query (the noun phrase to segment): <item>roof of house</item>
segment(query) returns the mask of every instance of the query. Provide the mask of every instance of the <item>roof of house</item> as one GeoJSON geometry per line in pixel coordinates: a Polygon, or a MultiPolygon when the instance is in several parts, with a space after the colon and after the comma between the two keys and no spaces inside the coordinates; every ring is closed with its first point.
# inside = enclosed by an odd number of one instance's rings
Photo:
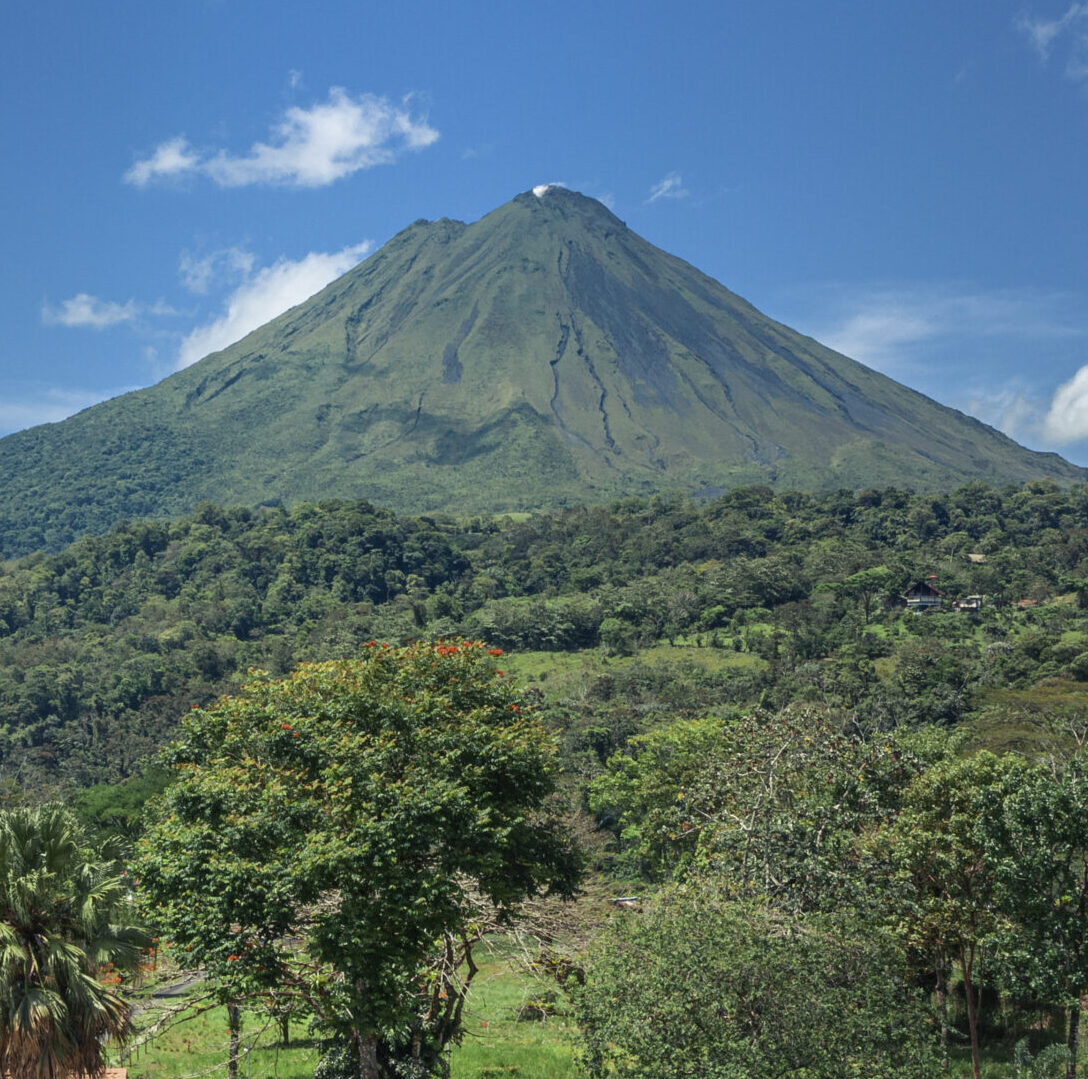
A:
{"type": "Polygon", "coordinates": [[[919,594],[929,594],[939,596],[944,596],[945,592],[938,588],[933,579],[920,581],[908,588],[904,596],[908,597],[919,594]]]}

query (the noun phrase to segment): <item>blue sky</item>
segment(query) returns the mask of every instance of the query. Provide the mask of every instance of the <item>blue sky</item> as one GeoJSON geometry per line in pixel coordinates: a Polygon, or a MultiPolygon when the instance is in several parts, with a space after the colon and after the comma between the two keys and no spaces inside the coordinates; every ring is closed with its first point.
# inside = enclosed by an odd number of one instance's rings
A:
{"type": "Polygon", "coordinates": [[[416,219],[446,216],[471,221],[537,183],[560,182],[602,200],[641,235],[704,270],[773,316],[946,403],[973,413],[1024,442],[1088,465],[1088,6],[1061,0],[871,3],[554,0],[550,3],[342,0],[39,1],[9,6],[0,48],[0,138],[7,151],[2,177],[5,256],[1,266],[0,433],[61,418],[97,400],[157,381],[305,298],[416,219]]]}

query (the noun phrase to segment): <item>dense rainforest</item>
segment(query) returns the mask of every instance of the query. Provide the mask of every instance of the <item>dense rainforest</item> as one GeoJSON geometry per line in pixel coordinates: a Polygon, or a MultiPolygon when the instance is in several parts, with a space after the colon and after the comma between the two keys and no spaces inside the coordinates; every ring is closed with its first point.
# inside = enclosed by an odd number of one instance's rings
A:
{"type": "MultiPolygon", "coordinates": [[[[375,641],[408,646],[408,664],[476,664],[473,684],[504,708],[531,710],[558,741],[559,798],[583,840],[591,873],[648,900],[645,914],[582,938],[575,955],[554,935],[539,961],[561,976],[584,1034],[583,1063],[591,1073],[657,1075],[642,1016],[652,1003],[677,1044],[728,1062],[750,1054],[744,1075],[774,1074],[787,1050],[814,1074],[925,1076],[969,1037],[976,1070],[984,1042],[1019,1037],[1024,1076],[1045,1041],[1075,1043],[1080,994],[1088,985],[1088,941],[1079,931],[1088,826],[1088,485],[1065,489],[1044,481],[997,489],[977,482],[941,495],[890,489],[817,495],[746,486],[710,501],[658,498],[503,517],[399,516],[361,501],[246,510],[205,505],[182,520],[127,522],[54,555],[37,554],[0,566],[0,799],[7,805],[63,798],[93,830],[137,835],[145,826],[144,803],[168,778],[157,751],[179,735],[181,716],[194,712],[190,732],[243,705],[212,702],[268,679],[273,702],[298,664],[377,654],[375,641]],[[757,1007],[761,1034],[698,1017],[757,1007]],[[824,1027],[789,1002],[826,1010],[824,1027]],[[847,1012],[838,1043],[824,1035],[847,1012]]],[[[273,707],[267,717],[269,746],[292,745],[298,721],[273,707]]],[[[223,941],[224,971],[236,971],[238,945],[223,941]]],[[[221,796],[230,790],[213,768],[208,779],[221,796]]]]}
{"type": "Polygon", "coordinates": [[[1088,675],[1088,488],[1039,483],[997,490],[975,482],[943,496],[888,489],[818,496],[748,486],[706,503],[658,499],[501,518],[400,517],[365,503],[332,502],[259,510],[204,507],[180,521],[123,523],[104,536],[84,538],[60,554],[31,556],[0,567],[0,775],[9,785],[8,796],[131,780],[186,712],[236,686],[253,666],[284,675],[299,661],[350,656],[371,637],[394,642],[467,633],[510,651],[552,653],[557,663],[531,667],[574,767],[592,772],[629,739],[669,717],[722,715],[807,701],[854,712],[876,727],[970,722],[991,744],[1021,737],[1043,711],[1080,716],[1080,681],[1088,675]],[[945,599],[925,617],[906,617],[899,597],[933,575],[945,599]],[[984,596],[978,612],[953,610],[955,598],[984,596]],[[587,655],[576,672],[560,653],[587,655]]]}

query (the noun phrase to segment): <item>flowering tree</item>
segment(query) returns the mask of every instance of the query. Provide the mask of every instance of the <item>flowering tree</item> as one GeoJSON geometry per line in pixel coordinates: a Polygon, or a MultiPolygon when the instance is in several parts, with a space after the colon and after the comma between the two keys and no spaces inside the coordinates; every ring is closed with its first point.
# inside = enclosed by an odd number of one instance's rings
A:
{"type": "Polygon", "coordinates": [[[166,754],[176,776],[141,847],[139,875],[164,930],[214,979],[226,999],[269,991],[304,1004],[335,1043],[348,1050],[362,1079],[395,1074],[397,1060],[411,1059],[414,1069],[441,1070],[441,1047],[458,1036],[466,970],[471,977],[471,947],[484,918],[509,919],[522,898],[544,889],[568,895],[577,881],[578,861],[564,830],[544,810],[553,787],[554,744],[515,687],[495,669],[496,651],[467,640],[394,648],[370,642],[361,659],[304,665],[282,682],[258,673],[239,695],[189,714],[182,738],[166,754]]]}

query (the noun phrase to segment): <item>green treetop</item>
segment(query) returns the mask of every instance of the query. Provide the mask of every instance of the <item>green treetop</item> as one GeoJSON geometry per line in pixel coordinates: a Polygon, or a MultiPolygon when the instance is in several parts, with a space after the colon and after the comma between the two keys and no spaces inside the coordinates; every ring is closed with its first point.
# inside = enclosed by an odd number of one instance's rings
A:
{"type": "Polygon", "coordinates": [[[577,877],[577,860],[562,829],[543,813],[553,788],[554,742],[479,642],[459,641],[395,649],[370,643],[361,659],[305,665],[281,682],[259,675],[237,695],[191,713],[167,758],[177,774],[141,847],[140,876],[164,929],[216,981],[225,1000],[265,991],[306,1003],[322,1030],[351,1054],[363,1079],[393,1074],[393,1060],[409,1056],[420,1066],[440,1068],[442,1044],[457,1036],[462,995],[455,968],[477,931],[481,908],[508,918],[520,900],[542,889],[570,893],[577,877]]]}

